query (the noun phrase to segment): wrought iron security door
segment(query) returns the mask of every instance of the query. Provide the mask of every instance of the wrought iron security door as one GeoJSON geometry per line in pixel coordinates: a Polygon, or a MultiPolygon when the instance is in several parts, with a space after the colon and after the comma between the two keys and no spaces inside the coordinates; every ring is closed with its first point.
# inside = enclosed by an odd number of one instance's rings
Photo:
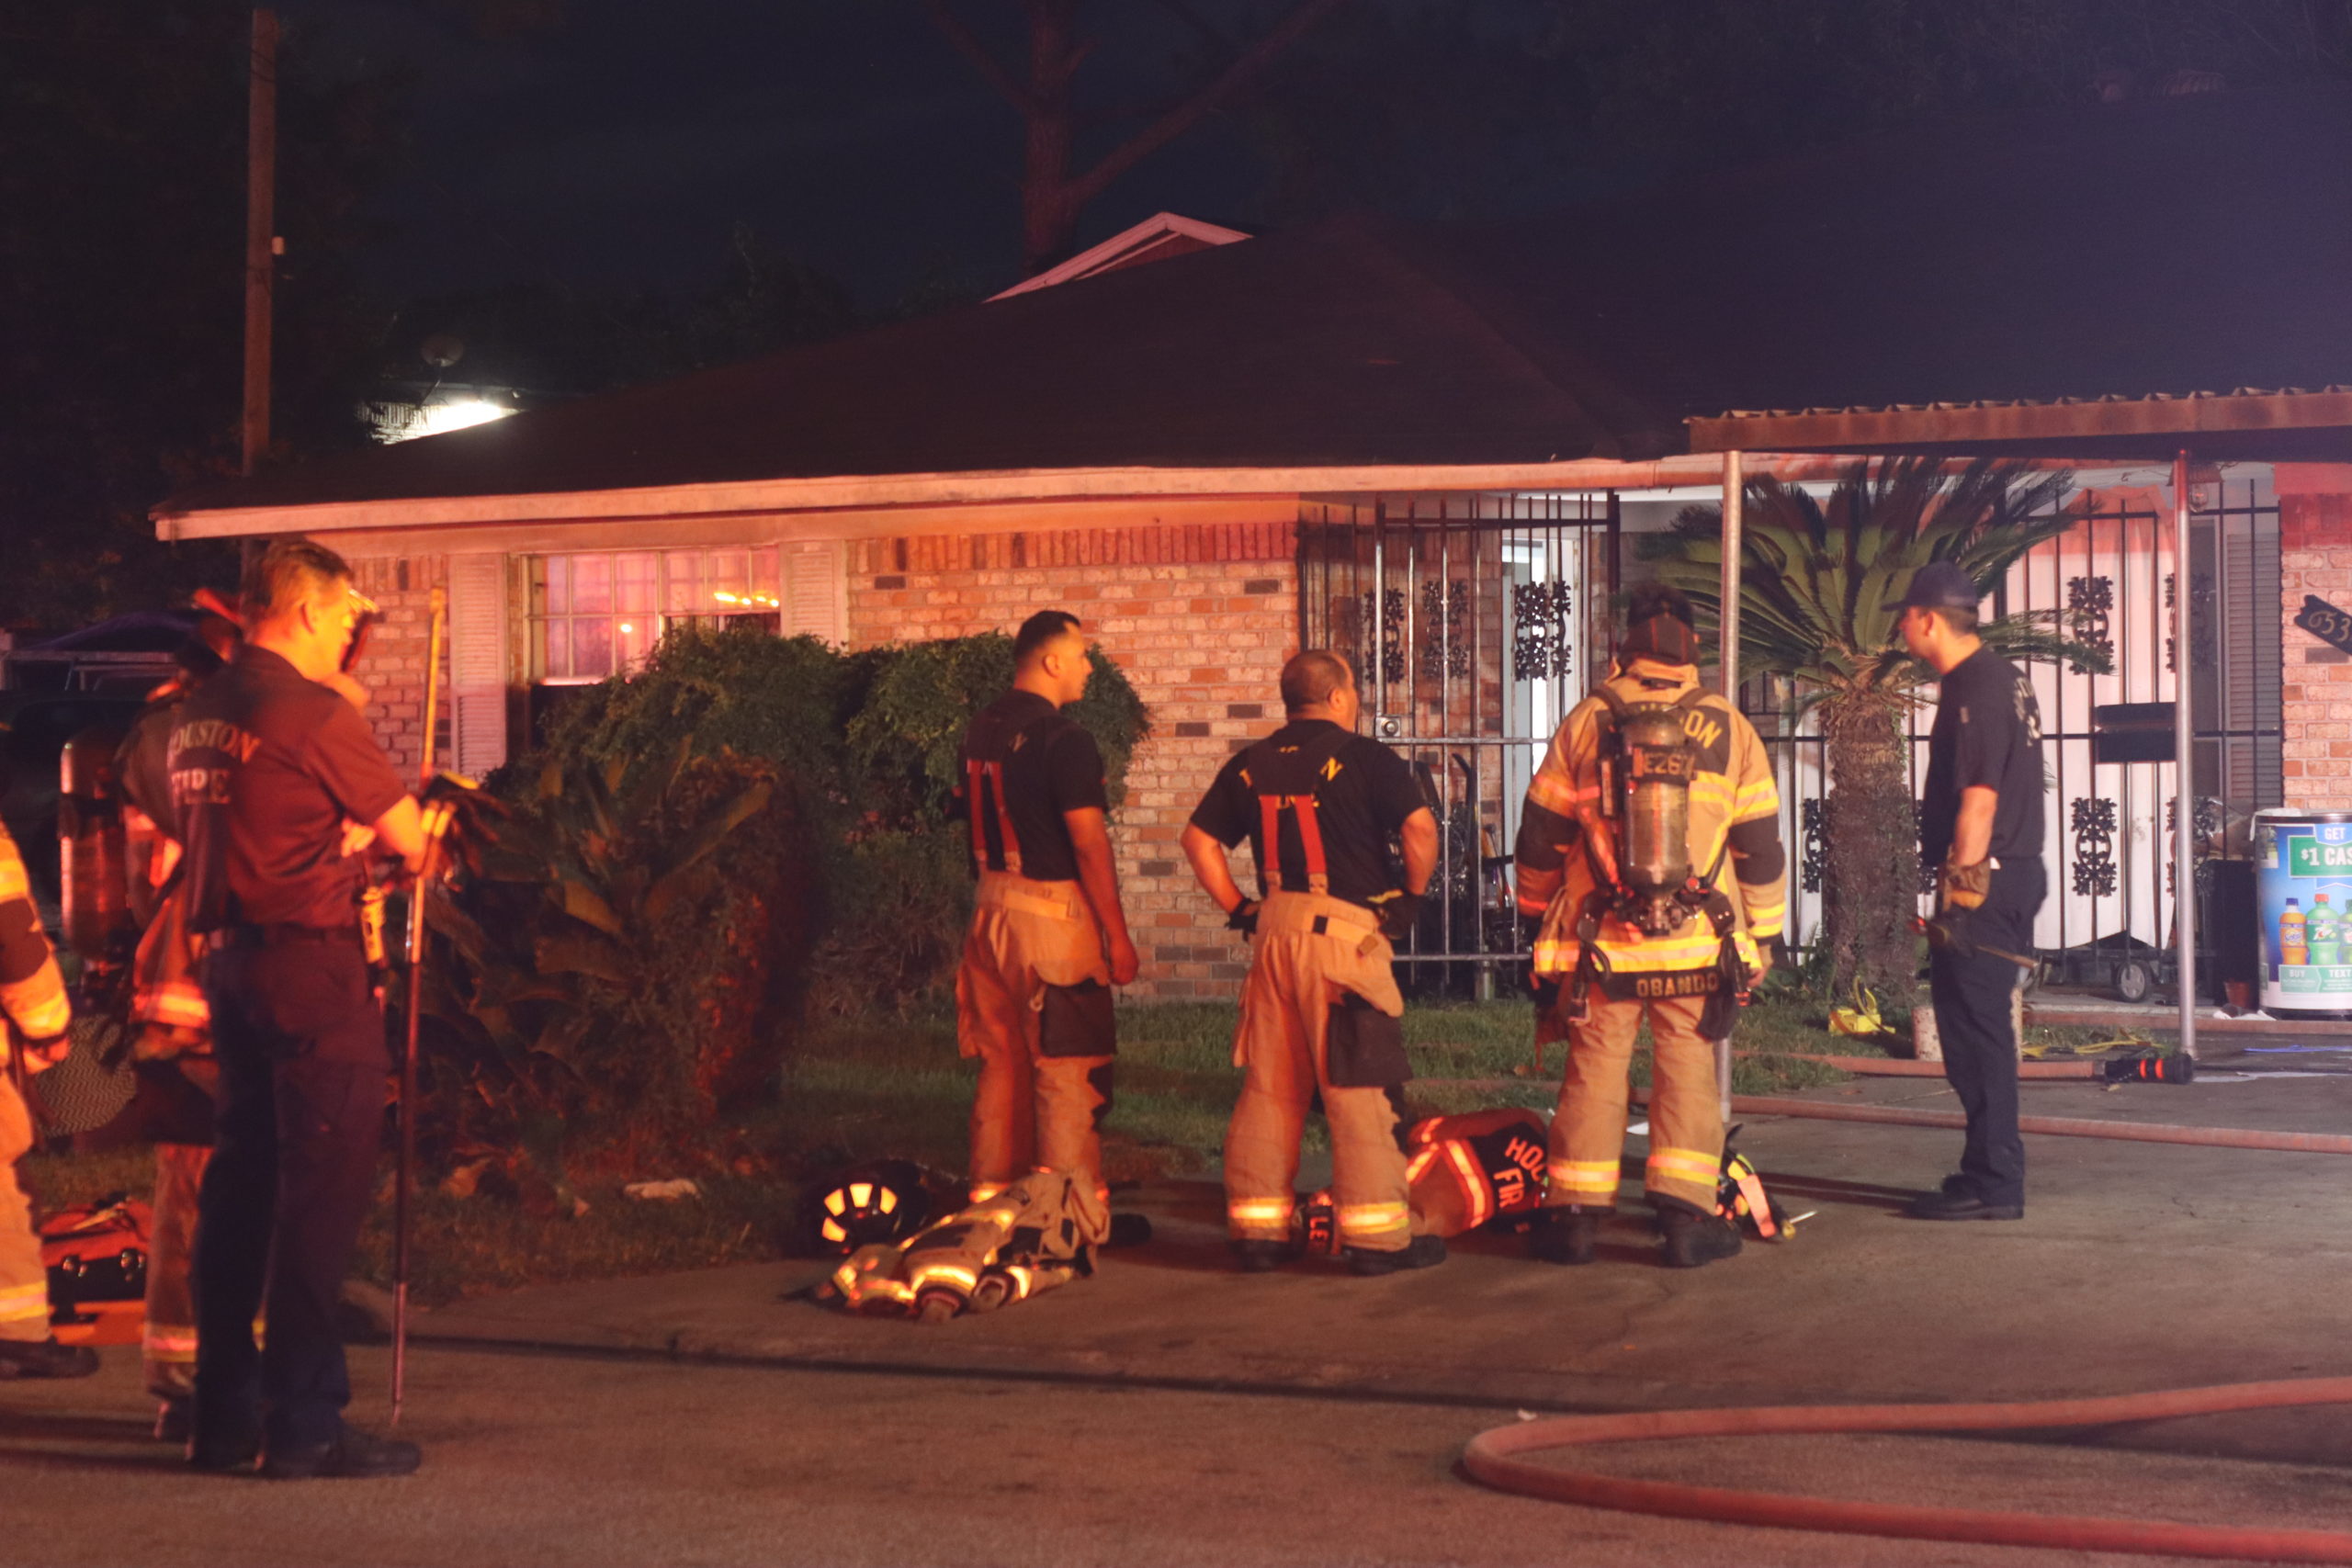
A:
{"type": "MultiPolygon", "coordinates": [[[[2173,702],[2180,666],[2171,627],[2177,581],[2166,499],[2160,491],[2089,491],[2077,526],[2019,560],[1990,608],[1996,613],[2056,610],[2074,637],[2107,648],[2114,669],[2103,676],[2046,661],[2029,666],[2044,725],[2046,898],[2034,935],[2042,953],[2169,943],[2172,929],[2171,847],[2174,763],[2093,763],[2093,709],[2113,704],[2173,702]]],[[[2280,572],[2278,506],[2264,479],[2232,479],[2198,487],[2191,524],[2189,682],[2194,738],[2192,778],[2201,857],[2244,859],[2252,813],[2281,801],[2280,572]]],[[[1787,685],[1758,680],[1743,689],[1743,703],[1776,759],[1794,873],[1791,943],[1809,946],[1821,926],[1826,813],[1826,747],[1811,721],[1794,722],[1787,685]]],[[[1912,723],[1913,790],[1925,779],[1933,688],[1912,723]]]]}
{"type": "Polygon", "coordinates": [[[1525,792],[1552,733],[1606,657],[1607,596],[1616,511],[1614,496],[1424,495],[1309,504],[1298,527],[1301,645],[1344,652],[1357,669],[1368,729],[1412,762],[1441,826],[1441,862],[1419,931],[1400,951],[1408,985],[1468,992],[1525,961],[1506,869],[1525,792]]]}

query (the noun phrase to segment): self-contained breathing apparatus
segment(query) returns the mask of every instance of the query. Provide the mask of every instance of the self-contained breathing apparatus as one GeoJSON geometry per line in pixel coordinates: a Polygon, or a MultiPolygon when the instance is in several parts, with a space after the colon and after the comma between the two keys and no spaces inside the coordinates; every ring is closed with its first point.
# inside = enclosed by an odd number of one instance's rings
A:
{"type": "Polygon", "coordinates": [[[1604,683],[1595,688],[1608,712],[1598,727],[1599,801],[1578,810],[1580,834],[1596,883],[1576,919],[1579,955],[1569,988],[1570,1017],[1584,1018],[1594,983],[1614,998],[1657,999],[1703,995],[1710,998],[1702,1028],[1713,1037],[1726,1032],[1733,1009],[1749,1001],[1749,971],[1737,948],[1737,911],[1716,882],[1728,852],[1728,840],[1702,875],[1694,874],[1690,856],[1690,790],[1703,753],[1690,724],[1706,694],[1695,685],[1673,702],[1629,702],[1604,683]],[[1707,919],[1720,944],[1716,963],[1707,969],[1663,974],[1618,974],[1600,948],[1602,921],[1614,918],[1652,939],[1670,936],[1685,929],[1695,914],[1707,919]]]}

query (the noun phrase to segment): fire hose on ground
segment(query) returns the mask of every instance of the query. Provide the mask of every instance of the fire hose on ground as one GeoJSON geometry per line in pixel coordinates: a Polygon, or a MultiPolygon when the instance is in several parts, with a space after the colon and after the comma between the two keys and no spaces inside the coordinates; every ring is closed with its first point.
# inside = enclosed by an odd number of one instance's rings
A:
{"type": "MultiPolygon", "coordinates": [[[[1663,1438],[1772,1434],[2038,1430],[2352,1402],[2352,1377],[2293,1380],[2074,1399],[1955,1405],[1902,1404],[1744,1407],[1549,1418],[1482,1431],[1464,1450],[1464,1466],[1471,1477],[1503,1491],[1589,1506],[1718,1522],[1888,1537],[2251,1561],[2352,1563],[2352,1532],[2222,1526],[1875,1503],[1627,1478],[1553,1466],[1522,1456],[1581,1445],[1663,1438]]],[[[2021,1133],[2291,1152],[2352,1155],[2352,1136],[2024,1115],[2021,1133]]],[[[1735,1112],[1962,1130],[1964,1115],[1886,1106],[1829,1104],[1779,1097],[1737,1096],[1731,1102],[1735,1112]]],[[[1877,1071],[1938,1067],[1867,1058],[1832,1059],[1877,1071]]],[[[1633,1100],[1646,1106],[1647,1092],[1635,1089],[1633,1100]]],[[[2077,1068],[2071,1063],[2022,1065],[2077,1068]]]]}

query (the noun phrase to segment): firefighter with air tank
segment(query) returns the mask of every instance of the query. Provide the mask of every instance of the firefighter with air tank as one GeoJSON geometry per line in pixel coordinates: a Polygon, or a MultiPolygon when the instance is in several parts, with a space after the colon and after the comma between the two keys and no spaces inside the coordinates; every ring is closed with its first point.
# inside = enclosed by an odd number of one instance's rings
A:
{"type": "Polygon", "coordinates": [[[1533,1256],[1549,1263],[1581,1264],[1594,1259],[1600,1221],[1615,1208],[1628,1101],[1627,1070],[1640,1024],[1649,1024],[1656,1068],[1645,1185],[1662,1233],[1665,1264],[1696,1268],[1740,1250],[1737,1228],[1716,1210],[1724,1140],[1713,1051],[1779,942],[1784,920],[1783,863],[1772,770],[1754,728],[1725,699],[1698,686],[1698,645],[1690,602],[1673,589],[1649,584],[1634,590],[1614,671],[1564,719],[1529,789],[1516,849],[1520,911],[1540,920],[1533,962],[1539,987],[1558,986],[1556,1008],[1570,1040],[1566,1072],[1550,1135],[1546,1197],[1530,1236],[1533,1256]]]}

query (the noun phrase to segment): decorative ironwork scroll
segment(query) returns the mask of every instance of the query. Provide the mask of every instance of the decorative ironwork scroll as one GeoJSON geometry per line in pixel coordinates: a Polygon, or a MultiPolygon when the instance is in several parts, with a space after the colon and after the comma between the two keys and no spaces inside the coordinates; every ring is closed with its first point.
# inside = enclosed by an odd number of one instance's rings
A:
{"type": "Polygon", "coordinates": [[[1566,581],[1517,583],[1512,591],[1514,673],[1519,680],[1563,679],[1572,672],[1572,651],[1566,629],[1572,604],[1572,587],[1566,581]]]}
{"type": "Polygon", "coordinates": [[[2070,803],[2070,829],[2074,837],[2073,890],[2077,896],[2108,897],[2118,889],[2118,870],[2112,855],[2117,825],[2117,803],[2106,797],[2077,797],[2070,803]]]}
{"type": "Polygon", "coordinates": [[[1420,604],[1422,640],[1419,651],[1419,672],[1425,680],[1439,681],[1450,676],[1462,677],[1469,673],[1469,585],[1465,580],[1456,579],[1446,584],[1431,580],[1421,583],[1420,604]]]}
{"type": "Polygon", "coordinates": [[[2066,598],[2068,620],[2075,640],[2095,647],[2111,662],[2114,651],[2110,617],[2114,605],[2114,584],[2110,576],[2075,576],[2069,581],[2066,598]]]}
{"type": "Polygon", "coordinates": [[[1802,888],[1808,892],[1819,892],[1823,886],[1826,868],[1826,814],[1825,799],[1806,798],[1799,802],[1801,846],[1800,873],[1802,888]]]}

